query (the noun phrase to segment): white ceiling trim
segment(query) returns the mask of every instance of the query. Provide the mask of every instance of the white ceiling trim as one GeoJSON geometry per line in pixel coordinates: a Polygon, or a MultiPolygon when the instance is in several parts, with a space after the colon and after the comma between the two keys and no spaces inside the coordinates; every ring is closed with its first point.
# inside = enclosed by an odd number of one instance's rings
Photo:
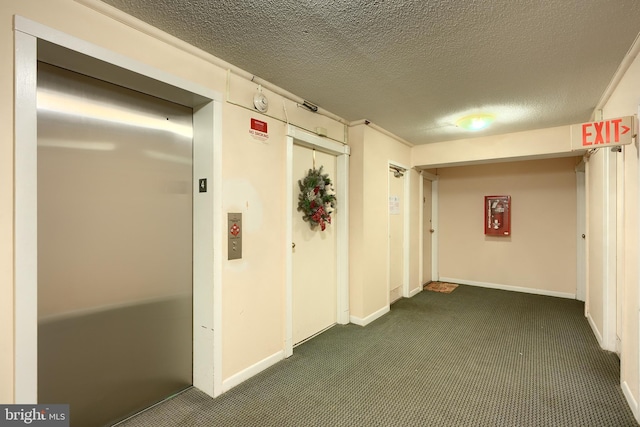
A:
{"type": "Polygon", "coordinates": [[[363,119],[350,122],[348,125],[350,127],[361,125],[367,125],[373,129],[409,147],[413,147],[414,144],[396,135],[373,123],[368,120],[363,119]]]}

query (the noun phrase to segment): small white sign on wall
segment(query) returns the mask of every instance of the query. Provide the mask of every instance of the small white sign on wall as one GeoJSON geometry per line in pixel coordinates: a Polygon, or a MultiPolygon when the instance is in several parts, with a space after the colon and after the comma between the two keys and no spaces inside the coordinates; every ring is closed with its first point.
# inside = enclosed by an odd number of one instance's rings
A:
{"type": "Polygon", "coordinates": [[[399,196],[389,196],[389,213],[392,215],[399,215],[400,213],[400,201],[399,196]]]}

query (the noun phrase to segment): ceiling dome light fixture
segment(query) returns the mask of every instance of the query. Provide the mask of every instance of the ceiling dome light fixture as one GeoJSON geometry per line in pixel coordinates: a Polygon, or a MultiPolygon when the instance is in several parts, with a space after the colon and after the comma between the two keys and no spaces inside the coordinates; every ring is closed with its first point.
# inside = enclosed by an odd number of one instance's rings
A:
{"type": "Polygon", "coordinates": [[[491,125],[495,118],[493,115],[487,114],[473,114],[471,115],[465,116],[459,119],[455,122],[456,126],[464,129],[470,131],[477,131],[485,129],[491,125]]]}

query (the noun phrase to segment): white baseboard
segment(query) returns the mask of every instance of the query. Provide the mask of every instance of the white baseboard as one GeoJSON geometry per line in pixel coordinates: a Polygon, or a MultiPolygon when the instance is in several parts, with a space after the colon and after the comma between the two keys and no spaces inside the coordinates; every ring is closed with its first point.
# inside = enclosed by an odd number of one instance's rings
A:
{"type": "Polygon", "coordinates": [[[640,422],[638,411],[638,406],[637,402],[634,398],[630,389],[626,381],[623,381],[621,385],[622,390],[627,402],[633,413],[636,420],[636,421],[640,422]]]}
{"type": "Polygon", "coordinates": [[[284,359],[284,350],[282,350],[264,359],[224,380],[222,384],[223,393],[227,391],[278,362],[284,359]]]}
{"type": "Polygon", "coordinates": [[[474,286],[518,292],[541,295],[572,299],[576,298],[576,293],[567,293],[533,288],[529,288],[507,285],[483,282],[452,278],[444,277],[440,277],[438,281],[474,286]]]}
{"type": "Polygon", "coordinates": [[[360,318],[352,315],[350,317],[350,322],[357,325],[361,326],[365,326],[369,324],[375,320],[379,318],[390,311],[390,306],[386,306],[364,318],[360,318]]]}
{"type": "Polygon", "coordinates": [[[601,348],[604,348],[604,345],[603,338],[594,321],[590,314],[591,313],[586,313],[586,317],[589,324],[597,340],[597,341],[601,348]]]}
{"type": "Polygon", "coordinates": [[[412,297],[418,294],[419,293],[423,290],[422,286],[420,286],[415,289],[410,291],[409,293],[409,297],[412,297]]]}

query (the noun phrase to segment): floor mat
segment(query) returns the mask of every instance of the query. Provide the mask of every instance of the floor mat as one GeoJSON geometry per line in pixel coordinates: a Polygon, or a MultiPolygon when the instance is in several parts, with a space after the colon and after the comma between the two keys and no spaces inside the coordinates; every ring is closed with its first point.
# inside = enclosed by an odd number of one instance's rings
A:
{"type": "Polygon", "coordinates": [[[451,283],[444,282],[440,282],[434,281],[424,286],[424,289],[431,291],[443,293],[450,293],[454,291],[459,285],[451,283]]]}

